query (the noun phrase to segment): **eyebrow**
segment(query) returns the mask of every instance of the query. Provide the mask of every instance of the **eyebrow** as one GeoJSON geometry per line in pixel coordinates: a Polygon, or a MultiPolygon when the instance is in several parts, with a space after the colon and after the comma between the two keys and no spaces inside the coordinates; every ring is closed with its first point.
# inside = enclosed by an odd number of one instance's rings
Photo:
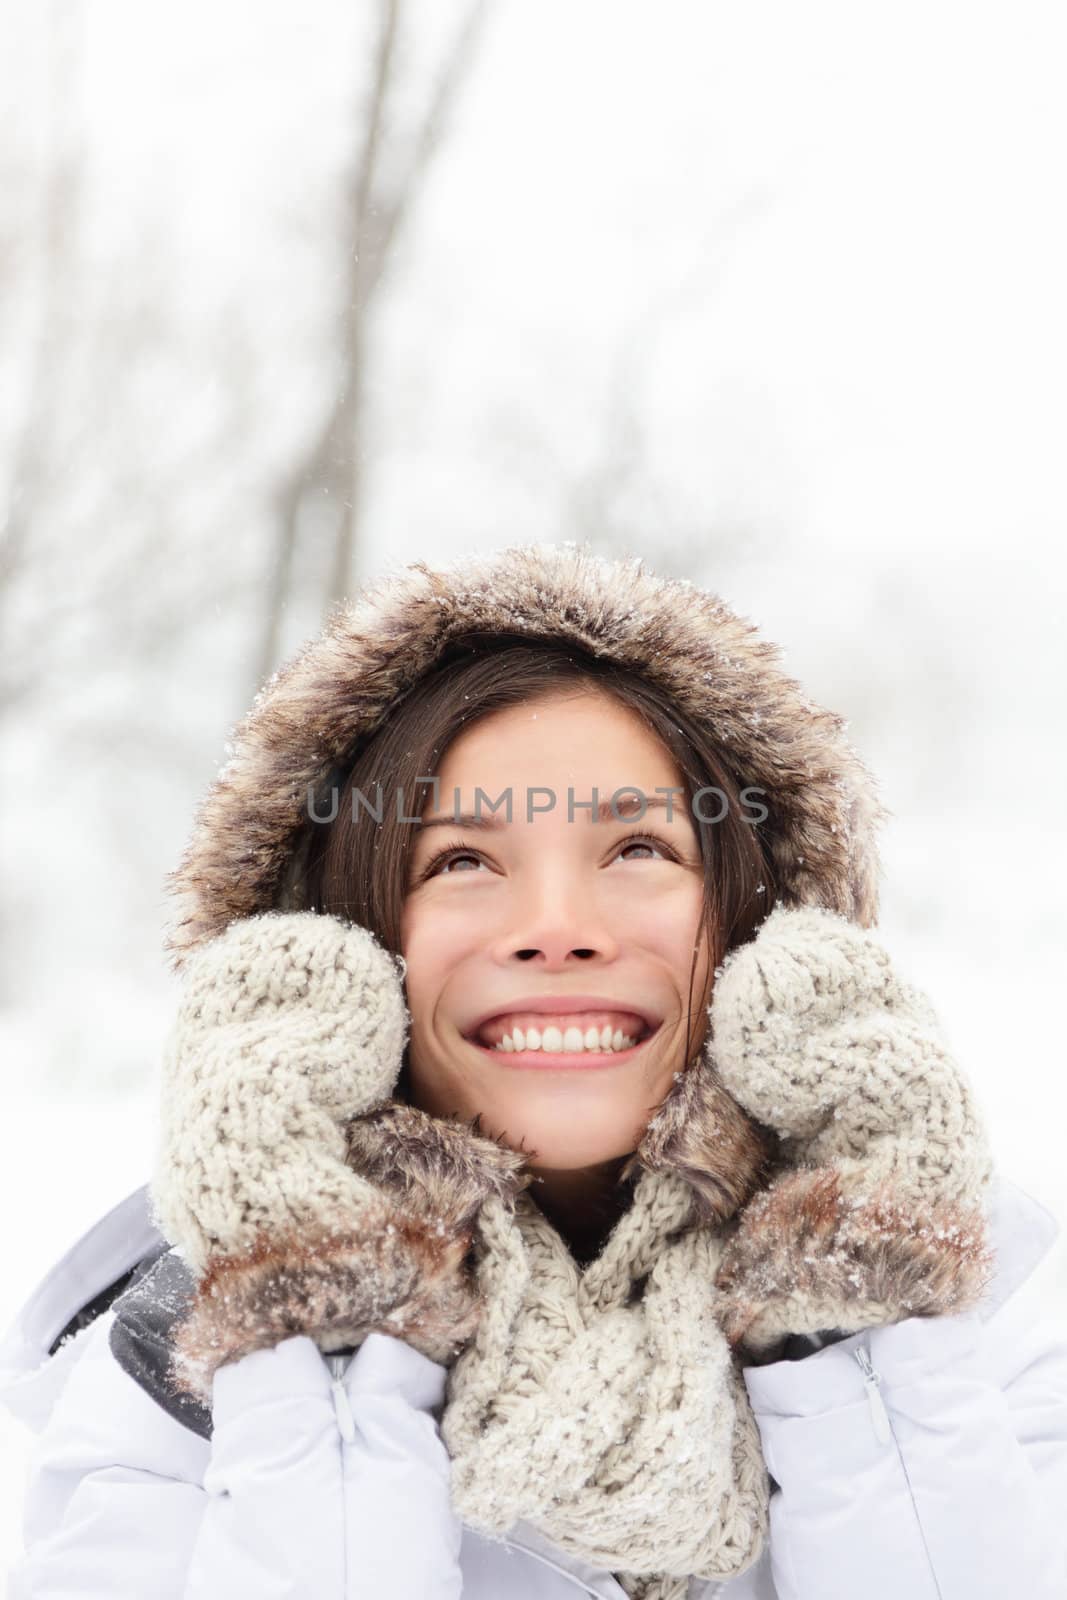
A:
{"type": "MultiPolygon", "coordinates": [[[[645,811],[635,816],[619,815],[618,811],[625,813],[627,806],[637,807],[638,801],[634,796],[621,800],[615,810],[611,799],[600,801],[597,810],[597,822],[625,822],[642,819],[649,810],[665,810],[672,802],[675,817],[682,806],[676,795],[645,797],[645,811]]],[[[510,825],[504,818],[492,812],[486,815],[467,813],[454,814],[432,817],[420,821],[420,830],[444,826],[495,831],[502,831],[510,825]]],[[[588,802],[581,808],[588,816],[588,802]]]]}

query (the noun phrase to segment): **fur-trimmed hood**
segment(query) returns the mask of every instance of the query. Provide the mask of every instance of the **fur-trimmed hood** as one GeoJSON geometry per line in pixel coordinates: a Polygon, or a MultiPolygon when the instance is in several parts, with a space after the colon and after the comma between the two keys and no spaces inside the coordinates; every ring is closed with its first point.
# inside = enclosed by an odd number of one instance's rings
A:
{"type": "Polygon", "coordinates": [[[814,703],[782,666],[780,649],[720,597],[686,580],[656,575],[640,557],[607,560],[583,545],[522,545],[435,566],[421,560],[366,584],[352,602],[337,606],[321,634],[304,645],[267,683],[233,734],[233,755],[208,789],[180,865],[167,879],[182,908],[168,933],[167,950],[179,970],[187,953],[216,936],[234,920],[267,910],[303,910],[293,885],[313,828],[307,801],[355,756],[405,693],[466,635],[490,632],[559,640],[636,671],[666,690],[686,713],[710,728],[740,783],[761,787],[770,816],[760,826],[782,902],[787,906],[824,906],[867,928],[877,923],[879,865],[875,833],[887,816],[873,776],[845,737],[846,719],[814,703]]]}
{"type": "MultiPolygon", "coordinates": [[[[607,560],[586,546],[537,544],[432,565],[422,560],[378,578],[333,612],[324,629],[272,676],[232,735],[232,757],[205,794],[183,859],[168,880],[182,907],[166,943],[178,970],[232,925],[262,912],[302,912],[303,866],[315,829],[308,800],[329,790],[410,689],[468,636],[491,634],[563,641],[641,674],[667,691],[683,711],[712,730],[723,759],[740,785],[758,786],[768,817],[759,825],[780,905],[825,908],[867,929],[877,922],[879,865],[875,835],[888,813],[879,800],[875,779],[845,737],[845,718],[814,703],[780,663],[780,649],[718,596],[686,580],[657,575],[638,556],[607,560]]],[[[625,1182],[645,1171],[685,1179],[698,1217],[714,1225],[728,1222],[768,1178],[779,1150],[777,1137],[727,1094],[706,1052],[697,1071],[678,1076],[620,1175],[625,1182]]],[[[490,1168],[482,1187],[489,1194],[495,1181],[487,1142],[419,1112],[417,1132],[409,1129],[410,1114],[395,1107],[374,1126],[383,1165],[401,1182],[412,1147],[420,1181],[434,1188],[439,1170],[465,1189],[470,1168],[490,1168]]]]}

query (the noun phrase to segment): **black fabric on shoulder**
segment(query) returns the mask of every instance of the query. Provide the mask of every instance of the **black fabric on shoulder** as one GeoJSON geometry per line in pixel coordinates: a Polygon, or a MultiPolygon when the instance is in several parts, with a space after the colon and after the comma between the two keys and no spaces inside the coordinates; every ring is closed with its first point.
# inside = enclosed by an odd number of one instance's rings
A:
{"type": "Polygon", "coordinates": [[[800,1360],[826,1346],[840,1341],[850,1336],[848,1331],[836,1329],[828,1329],[809,1334],[792,1334],[785,1341],[778,1359],[791,1360],[800,1360]]]}
{"type": "Polygon", "coordinates": [[[54,1355],[63,1343],[89,1325],[105,1312],[125,1290],[140,1281],[151,1268],[170,1247],[165,1240],[81,1307],[69,1320],[49,1348],[49,1356],[54,1355]]]}
{"type": "Polygon", "coordinates": [[[170,1384],[171,1332],[187,1309],[194,1294],[195,1280],[185,1261],[168,1247],[138,1282],[132,1283],[115,1302],[115,1317],[108,1340],[116,1361],[168,1414],[204,1439],[212,1438],[213,1426],[210,1408],[170,1384]]]}
{"type": "Polygon", "coordinates": [[[823,1329],[816,1332],[783,1335],[774,1345],[750,1356],[745,1364],[759,1367],[775,1364],[782,1361],[795,1361],[804,1359],[825,1347],[850,1337],[849,1330],[833,1329],[823,1329]]]}

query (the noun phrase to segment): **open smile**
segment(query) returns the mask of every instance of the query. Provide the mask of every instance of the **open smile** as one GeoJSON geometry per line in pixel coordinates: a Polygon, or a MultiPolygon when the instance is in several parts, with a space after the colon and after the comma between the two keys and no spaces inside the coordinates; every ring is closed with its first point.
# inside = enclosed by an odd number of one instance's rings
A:
{"type": "Polygon", "coordinates": [[[464,1037],[464,1042],[498,1065],[526,1070],[600,1070],[631,1061],[659,1032],[658,1024],[628,1049],[587,1049],[575,1052],[547,1051],[541,1048],[509,1051],[484,1045],[474,1038],[464,1037]]]}

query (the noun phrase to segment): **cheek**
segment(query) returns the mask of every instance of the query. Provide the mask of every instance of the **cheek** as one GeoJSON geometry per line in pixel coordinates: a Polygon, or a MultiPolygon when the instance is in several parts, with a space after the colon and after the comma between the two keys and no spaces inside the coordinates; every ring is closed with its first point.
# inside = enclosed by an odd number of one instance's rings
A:
{"type": "MultiPolygon", "coordinates": [[[[702,924],[702,901],[700,895],[688,892],[675,895],[662,895],[651,901],[642,916],[641,929],[641,943],[676,968],[683,967],[687,975],[693,959],[693,949],[699,938],[707,944],[702,924]]],[[[703,954],[698,956],[698,971],[703,954]]]]}
{"type": "Polygon", "coordinates": [[[438,909],[426,906],[416,906],[402,913],[400,935],[400,952],[406,963],[405,988],[409,1009],[416,1024],[431,1012],[456,970],[468,957],[472,950],[480,948],[485,930],[458,927],[454,916],[443,917],[438,909]]]}
{"type": "Polygon", "coordinates": [[[483,952],[494,928],[494,907],[483,898],[457,893],[408,903],[402,911],[400,926],[401,953],[407,961],[444,968],[453,968],[470,955],[483,952]]]}
{"type": "Polygon", "coordinates": [[[406,964],[404,987],[407,1004],[415,1027],[419,1027],[426,1004],[431,998],[437,983],[433,959],[434,950],[440,948],[424,918],[404,912],[401,922],[400,952],[406,964]]]}

